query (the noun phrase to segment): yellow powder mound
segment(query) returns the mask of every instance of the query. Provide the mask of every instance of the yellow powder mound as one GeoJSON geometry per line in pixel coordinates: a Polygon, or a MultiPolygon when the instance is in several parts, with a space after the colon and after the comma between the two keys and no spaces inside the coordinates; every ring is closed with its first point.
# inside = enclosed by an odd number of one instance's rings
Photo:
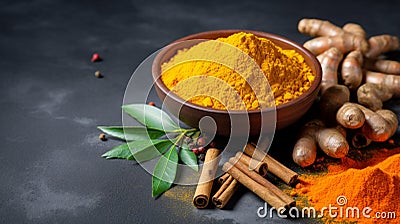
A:
{"type": "Polygon", "coordinates": [[[188,49],[180,51],[166,63],[161,66],[162,74],[161,79],[168,88],[184,99],[196,104],[222,110],[253,110],[267,107],[274,104],[279,105],[293,100],[309,89],[315,77],[310,68],[305,62],[303,57],[293,50],[283,50],[267,39],[258,37],[252,34],[240,32],[225,38],[220,38],[215,41],[206,41],[199,43],[188,49]],[[272,94],[267,87],[267,81],[271,85],[272,94]]]}

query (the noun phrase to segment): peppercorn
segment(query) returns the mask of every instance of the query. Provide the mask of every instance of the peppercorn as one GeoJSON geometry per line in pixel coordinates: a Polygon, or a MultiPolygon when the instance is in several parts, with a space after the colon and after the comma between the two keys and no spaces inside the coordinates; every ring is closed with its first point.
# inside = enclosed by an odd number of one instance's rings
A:
{"type": "Polygon", "coordinates": [[[99,139],[103,141],[106,141],[107,139],[105,134],[103,133],[102,132],[99,136],[99,139]]]}
{"type": "Polygon", "coordinates": [[[209,146],[210,148],[214,148],[216,146],[215,142],[211,141],[213,142],[210,142],[209,146]]]}
{"type": "Polygon", "coordinates": [[[200,136],[197,140],[197,145],[200,146],[205,146],[206,142],[205,138],[201,137],[200,136]]]}
{"type": "Polygon", "coordinates": [[[94,62],[101,61],[101,59],[98,53],[94,53],[92,56],[91,61],[94,62]]]}
{"type": "Polygon", "coordinates": [[[193,153],[197,155],[199,153],[199,149],[198,148],[194,148],[192,149],[193,153]]]}
{"type": "Polygon", "coordinates": [[[157,105],[155,103],[155,102],[152,101],[148,103],[148,105],[153,106],[157,105]]]}
{"type": "Polygon", "coordinates": [[[199,154],[200,153],[204,153],[205,152],[205,148],[201,146],[202,147],[198,147],[199,154]]]}
{"type": "Polygon", "coordinates": [[[101,71],[97,71],[96,70],[95,75],[97,78],[101,78],[104,76],[99,72],[101,71]]]}

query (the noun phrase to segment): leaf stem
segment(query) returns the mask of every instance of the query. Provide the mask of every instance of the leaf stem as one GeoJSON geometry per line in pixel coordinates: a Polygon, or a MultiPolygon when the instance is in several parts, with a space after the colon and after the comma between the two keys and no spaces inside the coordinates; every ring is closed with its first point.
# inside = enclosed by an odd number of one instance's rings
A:
{"type": "Polygon", "coordinates": [[[179,129],[171,130],[167,131],[169,130],[164,130],[165,132],[170,133],[185,133],[185,134],[190,132],[194,132],[198,130],[195,128],[187,129],[181,128],[179,129]]]}
{"type": "Polygon", "coordinates": [[[185,136],[185,132],[183,132],[176,138],[175,145],[180,148],[181,146],[180,142],[182,141],[184,136],[185,136]]]}

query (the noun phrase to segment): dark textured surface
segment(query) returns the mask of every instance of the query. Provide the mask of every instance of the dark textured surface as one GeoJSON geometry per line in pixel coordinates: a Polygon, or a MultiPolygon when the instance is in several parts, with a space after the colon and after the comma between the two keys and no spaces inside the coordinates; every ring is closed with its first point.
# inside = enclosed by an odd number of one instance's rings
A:
{"type": "MultiPolygon", "coordinates": [[[[116,125],[121,123],[121,106],[125,87],[136,66],[150,54],[174,39],[196,32],[218,29],[248,29],[266,31],[282,35],[302,43],[309,38],[297,31],[297,22],[303,17],[315,17],[330,20],[340,26],[349,21],[361,23],[369,35],[387,33],[400,36],[399,24],[400,18],[399,1],[331,1],[323,3],[319,1],[262,1],[256,2],[234,1],[182,1],[178,2],[160,1],[119,1],[57,0],[15,1],[0,1],[0,106],[1,110],[0,143],[0,223],[194,223],[250,223],[254,222],[289,223],[303,222],[305,220],[290,220],[258,218],[255,211],[264,204],[253,194],[246,193],[237,199],[231,210],[196,210],[189,203],[190,199],[176,189],[156,200],[151,197],[151,176],[138,166],[126,161],[115,160],[110,161],[100,158],[101,154],[119,142],[114,141],[100,142],[96,125],[116,125]],[[105,59],[99,63],[90,63],[90,55],[96,51],[105,59]],[[93,74],[97,70],[103,71],[105,79],[96,79],[93,74]]],[[[291,150],[282,146],[279,158],[289,158],[291,150]]],[[[293,136],[289,129],[284,133],[293,136]]]]}

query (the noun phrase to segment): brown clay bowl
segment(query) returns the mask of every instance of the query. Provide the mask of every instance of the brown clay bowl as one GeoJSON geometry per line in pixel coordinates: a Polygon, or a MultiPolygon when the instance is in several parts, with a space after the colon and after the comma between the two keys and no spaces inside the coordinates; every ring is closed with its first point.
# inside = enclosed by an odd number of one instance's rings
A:
{"type": "MultiPolygon", "coordinates": [[[[189,40],[204,39],[216,39],[220,37],[226,37],[238,32],[245,32],[252,33],[256,35],[270,40],[283,49],[294,49],[303,56],[307,64],[309,65],[316,76],[311,88],[297,98],[291,101],[276,107],[276,113],[268,110],[236,111],[232,114],[222,110],[218,110],[194,104],[186,101],[171,92],[160,79],[161,71],[161,64],[169,60],[177,51],[176,47],[169,45],[161,50],[155,58],[152,65],[152,73],[155,84],[156,91],[159,97],[170,112],[186,124],[192,127],[198,127],[201,119],[206,116],[213,118],[217,126],[216,134],[222,136],[236,135],[241,133],[231,130],[231,122],[232,116],[240,118],[244,115],[248,116],[249,129],[249,133],[242,133],[244,135],[259,136],[261,128],[261,113],[267,113],[276,114],[276,118],[270,119],[272,123],[276,121],[276,130],[285,128],[298,120],[306,113],[316,99],[319,91],[322,73],[320,64],[314,55],[298,43],[278,35],[258,31],[246,30],[214,30],[190,35],[179,39],[172,43],[176,43],[189,40]]],[[[274,126],[273,129],[275,132],[275,124],[269,124],[269,126],[274,126]]]]}

